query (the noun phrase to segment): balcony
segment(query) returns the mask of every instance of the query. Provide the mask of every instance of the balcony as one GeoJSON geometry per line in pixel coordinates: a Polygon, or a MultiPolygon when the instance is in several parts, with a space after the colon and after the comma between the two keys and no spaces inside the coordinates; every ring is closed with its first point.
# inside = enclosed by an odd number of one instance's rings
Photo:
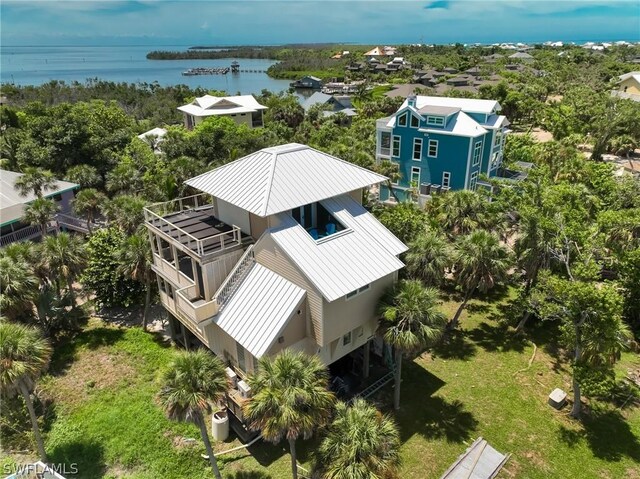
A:
{"type": "Polygon", "coordinates": [[[206,320],[214,316],[218,313],[218,304],[216,300],[207,301],[200,297],[196,284],[177,290],[176,291],[176,306],[183,314],[188,319],[193,323],[197,325],[206,320]]]}
{"type": "Polygon", "coordinates": [[[158,233],[180,249],[201,259],[239,248],[251,240],[250,236],[243,234],[240,228],[235,225],[227,225],[216,217],[216,212],[210,196],[205,194],[200,194],[163,203],[159,203],[149,206],[144,209],[145,218],[147,225],[154,233],[158,233]]]}
{"type": "Polygon", "coordinates": [[[176,290],[176,300],[175,305],[181,315],[197,326],[216,315],[221,311],[240,285],[255,262],[252,244],[240,258],[213,296],[211,300],[207,300],[202,297],[196,285],[194,284],[176,290]]]}

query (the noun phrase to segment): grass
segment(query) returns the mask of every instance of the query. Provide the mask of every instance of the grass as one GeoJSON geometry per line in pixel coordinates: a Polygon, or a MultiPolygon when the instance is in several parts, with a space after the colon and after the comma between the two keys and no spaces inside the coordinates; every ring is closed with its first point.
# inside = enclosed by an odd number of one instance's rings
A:
{"type": "MultiPolygon", "coordinates": [[[[640,478],[640,408],[630,406],[621,411],[606,403],[590,402],[590,412],[581,423],[568,418],[568,407],[559,412],[546,405],[547,395],[556,386],[570,392],[570,378],[566,363],[561,360],[553,339],[555,335],[553,324],[530,328],[530,337],[517,338],[497,320],[509,313],[510,292],[504,291],[470,303],[469,310],[463,314],[460,331],[435,350],[403,365],[402,408],[396,416],[401,430],[402,479],[438,477],[475,438],[481,435],[500,451],[513,454],[499,477],[537,478],[558,477],[605,478],[640,478]],[[535,342],[539,348],[531,367],[526,370],[535,342]]],[[[46,448],[52,462],[78,463],[79,478],[211,478],[211,471],[199,454],[205,452],[197,429],[192,425],[167,421],[156,402],[160,374],[176,351],[137,328],[116,328],[93,319],[85,331],[70,343],[57,348],[50,374],[41,381],[41,390],[55,404],[45,426],[46,448]]],[[[248,451],[242,450],[218,458],[225,479],[261,479],[290,477],[289,457],[284,445],[258,444],[248,451]]],[[[307,467],[315,441],[299,442],[300,462],[307,467]]],[[[624,355],[618,367],[621,373],[630,367],[640,367],[640,359],[631,353],[624,355]]],[[[392,386],[387,387],[375,399],[378,404],[390,404],[392,386]]],[[[458,304],[452,298],[445,298],[443,308],[450,316],[458,304]]],[[[240,443],[234,440],[214,445],[219,452],[240,443]]]]}

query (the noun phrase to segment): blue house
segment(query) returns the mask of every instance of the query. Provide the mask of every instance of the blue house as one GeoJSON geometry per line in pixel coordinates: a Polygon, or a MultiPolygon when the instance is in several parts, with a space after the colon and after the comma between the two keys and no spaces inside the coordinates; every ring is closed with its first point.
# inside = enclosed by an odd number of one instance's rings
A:
{"type": "MultiPolygon", "coordinates": [[[[424,96],[409,96],[394,115],[377,120],[377,144],[376,155],[377,161],[388,160],[398,165],[400,179],[393,186],[395,196],[401,200],[407,199],[410,188],[417,192],[422,200],[433,194],[448,190],[476,189],[480,175],[496,176],[502,161],[505,134],[508,123],[506,117],[498,114],[500,107],[498,101],[424,96]]],[[[380,200],[385,201],[392,196],[386,186],[380,186],[380,200]]]]}

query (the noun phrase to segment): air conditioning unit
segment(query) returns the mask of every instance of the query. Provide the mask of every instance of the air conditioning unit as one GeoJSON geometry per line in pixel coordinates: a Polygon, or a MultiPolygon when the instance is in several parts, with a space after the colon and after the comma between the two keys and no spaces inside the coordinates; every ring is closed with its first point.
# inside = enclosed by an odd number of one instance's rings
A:
{"type": "Polygon", "coordinates": [[[228,367],[227,367],[225,371],[229,382],[232,386],[234,388],[238,387],[237,386],[237,375],[233,370],[232,368],[228,367]]]}
{"type": "Polygon", "coordinates": [[[243,380],[242,380],[237,383],[237,387],[240,392],[242,397],[246,399],[250,397],[251,391],[251,389],[249,385],[243,380]]]}

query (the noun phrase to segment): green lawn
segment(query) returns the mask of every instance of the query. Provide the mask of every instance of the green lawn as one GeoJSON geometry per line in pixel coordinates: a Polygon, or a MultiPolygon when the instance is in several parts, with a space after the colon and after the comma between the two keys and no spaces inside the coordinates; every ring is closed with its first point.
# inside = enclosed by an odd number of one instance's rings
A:
{"type": "MultiPolygon", "coordinates": [[[[526,367],[534,347],[527,339],[517,339],[496,320],[508,312],[508,295],[495,295],[490,303],[474,301],[462,319],[461,331],[432,355],[426,354],[403,366],[402,408],[397,416],[403,437],[401,478],[437,478],[476,437],[483,436],[500,451],[513,454],[499,478],[640,478],[640,408],[615,409],[611,405],[592,403],[590,415],[581,424],[567,418],[567,409],[557,412],[545,404],[548,393],[555,387],[571,389],[565,363],[556,359],[552,324],[533,330],[531,338],[539,347],[531,368],[518,372],[526,367]]],[[[204,449],[195,426],[166,421],[155,400],[160,372],[176,352],[137,328],[115,328],[94,320],[75,341],[57,349],[50,374],[40,383],[44,394],[55,405],[46,425],[46,448],[52,462],[78,463],[81,478],[210,478],[210,470],[200,456],[204,449]],[[185,445],[184,437],[197,439],[185,445]]],[[[289,476],[289,458],[283,447],[260,443],[254,448],[218,458],[225,477],[236,479],[284,478],[289,476]]],[[[625,354],[618,370],[640,366],[639,357],[625,354]]],[[[311,444],[299,444],[302,465],[309,465],[311,444]]],[[[374,399],[379,404],[388,404],[392,392],[389,386],[374,399]]],[[[218,452],[237,445],[236,440],[216,445],[218,452]]],[[[449,315],[457,304],[445,301],[444,307],[449,315]]]]}

